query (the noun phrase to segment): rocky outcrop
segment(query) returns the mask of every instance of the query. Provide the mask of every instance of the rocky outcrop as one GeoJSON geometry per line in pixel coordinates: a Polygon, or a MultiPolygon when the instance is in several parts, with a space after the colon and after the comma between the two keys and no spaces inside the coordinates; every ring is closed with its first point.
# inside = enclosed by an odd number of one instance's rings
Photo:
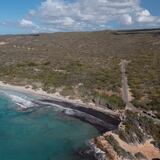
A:
{"type": "Polygon", "coordinates": [[[146,141],[145,143],[141,144],[129,144],[124,141],[120,139],[118,135],[112,132],[108,132],[101,136],[96,138],[92,140],[93,144],[103,152],[105,152],[105,160],[151,160],[160,157],[160,150],[156,148],[155,148],[153,144],[151,144],[151,141],[146,141]]]}
{"type": "Polygon", "coordinates": [[[102,151],[100,152],[104,152],[105,154],[105,160],[107,159],[112,160],[117,160],[118,156],[116,152],[115,152],[113,148],[108,142],[108,140],[107,142],[104,136],[99,136],[101,137],[98,137],[92,140],[92,143],[95,144],[96,148],[98,148],[102,151]]]}
{"type": "Polygon", "coordinates": [[[144,118],[136,114],[131,112],[127,112],[127,111],[123,113],[124,117],[121,122],[119,117],[111,114],[107,114],[98,110],[84,106],[63,101],[43,99],[39,101],[39,105],[42,103],[47,105],[51,105],[53,107],[59,107],[59,106],[63,107],[62,112],[67,115],[75,117],[92,124],[103,134],[102,136],[92,139],[89,145],[90,149],[89,153],[93,155],[97,160],[150,160],[154,158],[160,157],[160,153],[158,149],[150,142],[152,141],[147,141],[149,137],[147,134],[151,133],[149,131],[144,132],[145,126],[142,126],[144,118]],[[139,129],[144,129],[142,130],[139,133],[139,129]],[[122,140],[121,137],[125,137],[122,140]],[[120,131],[124,131],[125,135],[124,133],[120,131]]]}

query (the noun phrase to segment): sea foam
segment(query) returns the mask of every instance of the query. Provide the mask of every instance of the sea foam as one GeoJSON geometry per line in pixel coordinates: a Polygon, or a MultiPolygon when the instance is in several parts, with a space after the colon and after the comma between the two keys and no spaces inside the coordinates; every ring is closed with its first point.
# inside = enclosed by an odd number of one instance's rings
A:
{"type": "Polygon", "coordinates": [[[5,95],[7,97],[13,101],[11,102],[13,102],[17,105],[22,108],[29,108],[34,106],[35,104],[31,101],[33,100],[24,94],[19,94],[16,92],[2,90],[1,93],[5,95]]]}

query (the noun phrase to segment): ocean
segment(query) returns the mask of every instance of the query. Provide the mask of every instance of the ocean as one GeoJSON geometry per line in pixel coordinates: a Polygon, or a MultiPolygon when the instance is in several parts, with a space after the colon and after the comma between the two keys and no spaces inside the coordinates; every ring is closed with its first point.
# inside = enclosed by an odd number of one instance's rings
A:
{"type": "Polygon", "coordinates": [[[35,97],[27,94],[16,92],[17,91],[0,90],[0,160],[83,160],[88,160],[81,157],[77,153],[80,149],[85,147],[90,139],[98,135],[98,132],[96,128],[89,124],[68,116],[58,111],[55,111],[52,107],[46,106],[37,107],[32,101],[38,97],[35,97]]]}

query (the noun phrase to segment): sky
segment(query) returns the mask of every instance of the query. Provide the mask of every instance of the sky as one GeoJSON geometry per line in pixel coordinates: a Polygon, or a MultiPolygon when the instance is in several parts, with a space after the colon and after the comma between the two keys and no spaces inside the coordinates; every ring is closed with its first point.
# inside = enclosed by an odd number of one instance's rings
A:
{"type": "Polygon", "coordinates": [[[160,28],[160,0],[0,0],[0,34],[15,34],[28,33],[51,32],[56,32],[79,31],[92,31],[96,30],[117,29],[127,29],[150,28],[160,28]]]}

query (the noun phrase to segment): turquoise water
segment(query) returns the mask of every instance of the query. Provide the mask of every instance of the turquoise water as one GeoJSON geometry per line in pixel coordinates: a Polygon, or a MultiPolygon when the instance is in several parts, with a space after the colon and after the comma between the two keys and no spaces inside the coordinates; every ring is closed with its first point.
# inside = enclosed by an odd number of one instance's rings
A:
{"type": "MultiPolygon", "coordinates": [[[[65,116],[58,112],[53,111],[53,109],[48,107],[40,108],[35,109],[33,112],[23,112],[18,109],[16,103],[17,101],[13,102],[13,96],[12,99],[0,93],[0,160],[82,160],[82,158],[77,155],[76,152],[78,149],[85,146],[88,140],[97,135],[98,131],[92,126],[79,120],[66,116],[65,116]]],[[[31,103],[23,103],[28,105],[31,103]]]]}

